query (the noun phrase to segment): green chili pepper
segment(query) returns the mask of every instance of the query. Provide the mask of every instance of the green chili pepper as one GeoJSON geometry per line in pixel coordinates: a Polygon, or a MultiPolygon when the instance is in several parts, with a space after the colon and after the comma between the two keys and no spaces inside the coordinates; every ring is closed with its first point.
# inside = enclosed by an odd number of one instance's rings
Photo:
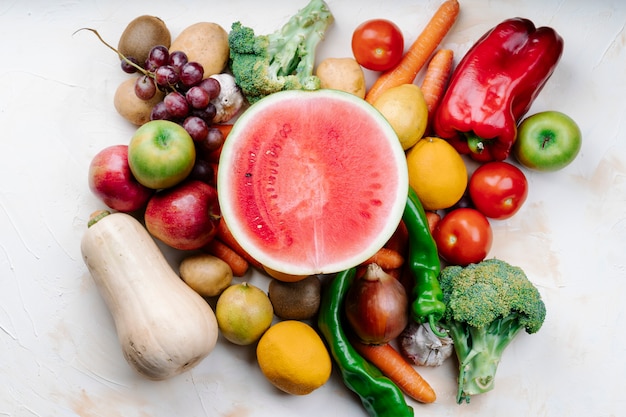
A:
{"type": "Polygon", "coordinates": [[[411,310],[413,319],[419,323],[429,322],[430,326],[434,333],[440,336],[446,336],[435,326],[442,317],[446,308],[443,302],[443,294],[438,279],[441,267],[436,245],[429,228],[424,209],[415,191],[409,186],[408,198],[403,215],[403,220],[407,228],[409,236],[409,246],[408,265],[414,281],[411,310]]]}
{"type": "Polygon", "coordinates": [[[364,407],[371,417],[410,417],[414,415],[413,408],[407,404],[403,393],[393,382],[382,374],[379,369],[371,364],[358,354],[350,343],[342,325],[342,321],[345,296],[354,279],[356,272],[354,267],[337,274],[327,286],[323,292],[318,317],[318,326],[321,333],[328,345],[332,356],[339,368],[345,385],[359,396],[364,407]]]}

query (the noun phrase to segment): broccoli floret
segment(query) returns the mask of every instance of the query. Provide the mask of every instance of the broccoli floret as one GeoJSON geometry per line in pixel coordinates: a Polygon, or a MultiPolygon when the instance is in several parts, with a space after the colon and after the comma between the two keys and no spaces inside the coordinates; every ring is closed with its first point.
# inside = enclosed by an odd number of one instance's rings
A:
{"type": "Polygon", "coordinates": [[[536,332],[541,328],[547,311],[538,290],[527,277],[522,269],[497,259],[488,259],[479,263],[466,266],[448,266],[442,270],[439,280],[444,295],[443,300],[446,305],[446,311],[440,324],[450,332],[459,364],[457,403],[470,402],[470,396],[487,392],[493,389],[496,370],[505,349],[523,328],[529,335],[536,332]]]}
{"type": "Polygon", "coordinates": [[[267,35],[257,35],[252,28],[243,25],[238,21],[232,24],[228,39],[230,51],[230,68],[238,85],[249,102],[253,103],[272,93],[285,90],[316,90],[320,88],[320,79],[314,75],[315,53],[318,44],[324,37],[326,30],[334,19],[326,3],[322,0],[311,0],[308,5],[291,17],[279,30],[267,35]]]}

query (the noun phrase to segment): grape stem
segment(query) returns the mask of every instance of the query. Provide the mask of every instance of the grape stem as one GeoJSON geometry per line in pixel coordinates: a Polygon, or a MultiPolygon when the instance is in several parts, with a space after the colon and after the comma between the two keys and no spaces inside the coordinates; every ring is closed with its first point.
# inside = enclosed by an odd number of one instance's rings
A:
{"type": "Polygon", "coordinates": [[[155,75],[151,72],[146,70],[140,66],[130,60],[115,48],[105,41],[96,29],[84,27],[77,30],[72,34],[72,36],[81,31],[86,30],[94,33],[103,44],[112,50],[122,59],[134,67],[140,72],[144,75],[148,76],[154,79],[155,75]]]}

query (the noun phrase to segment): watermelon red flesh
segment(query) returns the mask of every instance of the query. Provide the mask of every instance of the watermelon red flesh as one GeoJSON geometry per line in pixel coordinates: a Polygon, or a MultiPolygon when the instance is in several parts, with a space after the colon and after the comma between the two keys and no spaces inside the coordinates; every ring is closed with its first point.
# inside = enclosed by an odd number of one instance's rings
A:
{"type": "Polygon", "coordinates": [[[245,113],[236,124],[229,136],[220,160],[220,175],[229,177],[218,185],[224,219],[243,246],[264,265],[282,272],[297,274],[327,273],[353,266],[365,260],[384,244],[398,224],[406,197],[405,158],[397,139],[388,125],[374,116],[367,104],[355,105],[352,99],[336,99],[337,93],[311,92],[285,95],[273,105],[262,106],[257,110],[258,103],[245,113]]]}

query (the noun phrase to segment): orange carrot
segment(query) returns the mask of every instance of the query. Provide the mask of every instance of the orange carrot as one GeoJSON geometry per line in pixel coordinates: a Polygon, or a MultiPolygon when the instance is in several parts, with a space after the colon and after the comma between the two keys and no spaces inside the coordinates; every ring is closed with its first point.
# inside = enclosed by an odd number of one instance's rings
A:
{"type": "Polygon", "coordinates": [[[386,270],[385,272],[399,281],[400,281],[403,268],[399,267],[401,268],[397,268],[386,270]]]}
{"type": "Polygon", "coordinates": [[[219,129],[221,131],[225,138],[226,138],[232,129],[233,125],[234,124],[214,124],[210,127],[215,127],[219,129]]]}
{"type": "Polygon", "coordinates": [[[394,250],[386,247],[380,249],[373,255],[370,258],[363,262],[364,265],[375,263],[379,265],[383,270],[387,270],[399,268],[404,264],[404,258],[401,254],[394,250]]]}
{"type": "Polygon", "coordinates": [[[358,353],[375,366],[387,377],[392,381],[407,395],[417,401],[424,403],[433,403],[436,399],[436,394],[431,386],[403,356],[392,346],[389,343],[380,345],[365,344],[357,340],[352,340],[353,346],[358,353]]]}
{"type": "Polygon", "coordinates": [[[232,249],[217,239],[214,238],[210,243],[206,245],[204,249],[209,253],[219,258],[228,264],[231,268],[234,276],[241,277],[249,270],[249,263],[232,249]]]}
{"type": "Polygon", "coordinates": [[[434,230],[438,223],[441,219],[441,215],[438,213],[434,211],[427,210],[426,212],[425,210],[426,217],[431,235],[434,231],[434,230]]]}
{"type": "Polygon", "coordinates": [[[373,103],[383,92],[392,87],[412,83],[431,55],[439,45],[454,23],[459,13],[459,5],[458,0],[445,0],[440,6],[417,38],[411,45],[398,64],[393,68],[382,73],[374,82],[372,86],[367,93],[365,98],[369,103],[373,103]]]}
{"type": "MultiPolygon", "coordinates": [[[[399,225],[394,233],[384,246],[384,247],[395,251],[401,256],[405,257],[408,252],[408,231],[403,221],[400,221],[399,225]]],[[[384,271],[391,275],[396,279],[400,280],[402,273],[404,262],[398,268],[388,269],[384,271]]]]}
{"type": "Polygon", "coordinates": [[[229,247],[250,264],[257,268],[262,270],[262,265],[258,261],[248,254],[248,253],[239,243],[234,237],[224,221],[223,222],[223,218],[218,224],[216,238],[229,247]]]}
{"type": "Polygon", "coordinates": [[[452,69],[454,55],[452,50],[448,49],[439,49],[433,56],[427,67],[421,86],[421,90],[427,105],[428,111],[428,130],[432,125],[432,118],[441,100],[451,73],[452,69]]]}

